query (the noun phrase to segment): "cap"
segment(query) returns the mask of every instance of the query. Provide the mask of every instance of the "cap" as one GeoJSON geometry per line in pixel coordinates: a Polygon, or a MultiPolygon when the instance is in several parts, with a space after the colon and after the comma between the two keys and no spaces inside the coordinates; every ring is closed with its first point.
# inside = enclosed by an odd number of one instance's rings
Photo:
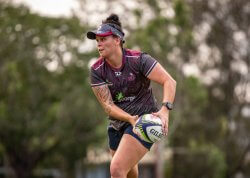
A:
{"type": "Polygon", "coordinates": [[[124,43],[124,33],[121,31],[117,29],[117,28],[121,28],[117,25],[113,24],[106,23],[108,24],[103,24],[96,30],[87,32],[87,37],[90,39],[95,40],[96,38],[96,36],[100,36],[103,37],[111,35],[115,35],[118,36],[124,43]],[[114,27],[118,27],[116,28],[114,27]]]}

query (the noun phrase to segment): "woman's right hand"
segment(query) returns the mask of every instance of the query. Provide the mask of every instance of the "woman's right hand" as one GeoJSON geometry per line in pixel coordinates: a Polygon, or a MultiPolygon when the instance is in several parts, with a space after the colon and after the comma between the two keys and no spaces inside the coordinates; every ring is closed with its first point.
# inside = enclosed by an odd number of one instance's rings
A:
{"type": "Polygon", "coordinates": [[[133,132],[138,135],[140,135],[136,132],[135,127],[136,123],[139,118],[139,116],[137,115],[133,116],[132,117],[131,124],[133,128],[133,132]]]}
{"type": "Polygon", "coordinates": [[[135,125],[137,120],[138,120],[139,116],[137,115],[133,116],[131,116],[130,123],[133,127],[133,129],[135,125]]]}

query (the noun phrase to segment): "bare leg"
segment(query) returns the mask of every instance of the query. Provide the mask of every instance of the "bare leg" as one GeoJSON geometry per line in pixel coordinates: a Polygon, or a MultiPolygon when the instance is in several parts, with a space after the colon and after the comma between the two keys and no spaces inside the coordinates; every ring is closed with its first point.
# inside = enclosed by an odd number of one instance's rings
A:
{"type": "Polygon", "coordinates": [[[138,142],[135,138],[128,134],[124,134],[122,138],[118,148],[116,152],[114,153],[110,168],[111,177],[114,178],[127,178],[127,175],[129,176],[128,178],[137,178],[138,176],[138,168],[137,164],[148,151],[142,144],[138,142]],[[132,173],[129,173],[131,169],[132,173]]]}
{"type": "MultiPolygon", "coordinates": [[[[127,175],[127,178],[138,178],[138,164],[137,164],[131,169],[130,170],[127,175]]],[[[112,156],[113,157],[116,151],[115,151],[111,149],[110,148],[110,153],[112,156]]]]}
{"type": "Polygon", "coordinates": [[[138,178],[138,164],[137,164],[131,169],[130,170],[127,175],[127,178],[138,178]]]}

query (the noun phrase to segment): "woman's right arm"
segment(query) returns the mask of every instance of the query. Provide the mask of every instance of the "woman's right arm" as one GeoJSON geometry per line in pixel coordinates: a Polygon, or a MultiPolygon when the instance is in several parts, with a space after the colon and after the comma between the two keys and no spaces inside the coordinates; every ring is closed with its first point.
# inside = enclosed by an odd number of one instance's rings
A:
{"type": "Polygon", "coordinates": [[[135,124],[135,122],[138,117],[139,116],[133,116],[123,110],[114,104],[112,98],[110,91],[107,85],[103,85],[99,86],[91,87],[95,95],[107,114],[112,117],[122,121],[129,122],[133,127],[135,124]]]}

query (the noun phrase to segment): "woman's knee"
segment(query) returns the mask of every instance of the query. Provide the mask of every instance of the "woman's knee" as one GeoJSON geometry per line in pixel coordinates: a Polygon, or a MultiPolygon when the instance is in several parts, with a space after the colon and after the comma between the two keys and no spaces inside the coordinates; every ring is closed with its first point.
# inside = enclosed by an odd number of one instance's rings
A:
{"type": "Polygon", "coordinates": [[[128,173],[127,178],[138,178],[138,166],[137,165],[133,167],[128,173]]]}
{"type": "Polygon", "coordinates": [[[127,173],[127,172],[119,162],[115,161],[111,161],[110,169],[110,173],[112,177],[117,178],[121,178],[126,177],[127,173]]]}

